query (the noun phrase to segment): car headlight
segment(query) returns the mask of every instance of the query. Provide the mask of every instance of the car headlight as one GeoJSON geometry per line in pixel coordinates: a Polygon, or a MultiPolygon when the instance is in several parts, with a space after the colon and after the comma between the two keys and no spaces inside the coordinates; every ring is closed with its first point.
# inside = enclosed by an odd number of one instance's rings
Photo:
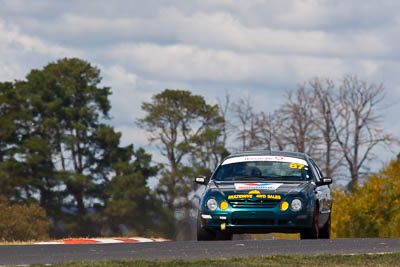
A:
{"type": "Polygon", "coordinates": [[[291,203],[291,209],[294,211],[299,211],[302,207],[302,203],[300,199],[294,199],[291,203]]]}
{"type": "Polygon", "coordinates": [[[209,199],[208,199],[206,204],[209,210],[210,209],[212,211],[216,210],[218,206],[218,204],[216,200],[212,198],[211,198],[209,199]]]}

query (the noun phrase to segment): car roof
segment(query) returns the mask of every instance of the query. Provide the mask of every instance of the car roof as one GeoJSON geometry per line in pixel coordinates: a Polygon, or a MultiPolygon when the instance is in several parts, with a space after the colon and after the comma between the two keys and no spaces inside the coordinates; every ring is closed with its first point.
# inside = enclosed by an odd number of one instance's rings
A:
{"type": "Polygon", "coordinates": [[[281,156],[292,157],[306,160],[310,157],[305,153],[301,152],[278,151],[270,150],[254,150],[250,151],[246,151],[238,152],[233,153],[226,157],[223,161],[230,158],[245,156],[281,156]]]}

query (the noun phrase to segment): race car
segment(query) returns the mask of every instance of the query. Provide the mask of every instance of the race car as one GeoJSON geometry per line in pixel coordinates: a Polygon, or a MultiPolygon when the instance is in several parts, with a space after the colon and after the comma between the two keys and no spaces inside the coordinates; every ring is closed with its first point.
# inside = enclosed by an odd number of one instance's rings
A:
{"type": "Polygon", "coordinates": [[[301,239],[315,239],[320,238],[329,239],[331,230],[331,218],[332,200],[329,186],[332,182],[332,178],[323,176],[321,171],[312,159],[305,153],[276,151],[251,151],[232,154],[224,159],[209,179],[204,176],[196,176],[195,182],[206,186],[199,203],[197,226],[197,240],[201,241],[212,240],[231,240],[233,234],[250,233],[300,233],[301,239]]]}

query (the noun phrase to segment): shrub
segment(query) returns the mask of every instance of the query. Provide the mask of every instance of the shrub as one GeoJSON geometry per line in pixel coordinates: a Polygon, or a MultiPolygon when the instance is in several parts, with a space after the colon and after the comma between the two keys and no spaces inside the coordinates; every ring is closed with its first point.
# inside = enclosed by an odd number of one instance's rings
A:
{"type": "Polygon", "coordinates": [[[361,238],[371,237],[394,238],[400,238],[400,159],[392,162],[382,171],[370,177],[359,187],[352,193],[347,193],[343,191],[339,191],[333,192],[334,204],[332,215],[332,233],[333,237],[342,238],[354,237],[361,238]]]}
{"type": "Polygon", "coordinates": [[[3,197],[0,197],[0,239],[4,241],[16,241],[39,240],[47,239],[50,225],[50,222],[46,214],[45,210],[36,204],[31,204],[27,205],[21,204],[9,204],[7,200],[3,197]]]}

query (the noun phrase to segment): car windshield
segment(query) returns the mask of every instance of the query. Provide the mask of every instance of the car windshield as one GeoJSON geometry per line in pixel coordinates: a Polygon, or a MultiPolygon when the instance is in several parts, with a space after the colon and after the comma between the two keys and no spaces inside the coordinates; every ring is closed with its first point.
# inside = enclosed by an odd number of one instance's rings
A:
{"type": "Polygon", "coordinates": [[[268,160],[253,160],[248,157],[244,161],[238,160],[227,160],[219,167],[213,178],[218,181],[250,180],[269,180],[292,181],[305,181],[310,179],[310,173],[308,165],[306,161],[293,158],[292,162],[287,156],[283,161],[283,157],[275,157],[272,159],[278,158],[278,161],[271,160],[271,157],[267,157],[268,160]]]}

